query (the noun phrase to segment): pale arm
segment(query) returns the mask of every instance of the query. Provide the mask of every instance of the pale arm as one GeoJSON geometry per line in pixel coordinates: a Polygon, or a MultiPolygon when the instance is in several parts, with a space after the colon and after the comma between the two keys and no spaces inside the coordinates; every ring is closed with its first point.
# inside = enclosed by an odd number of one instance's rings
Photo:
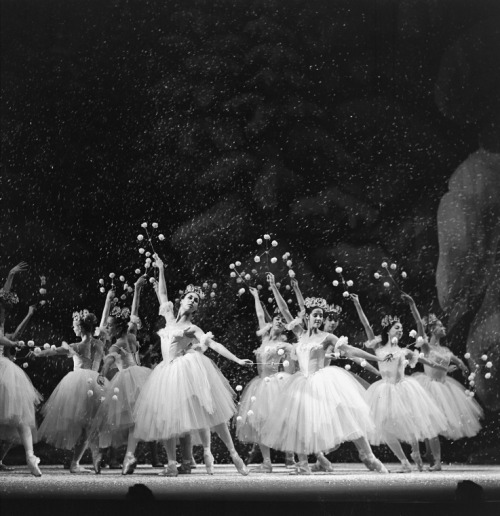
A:
{"type": "Polygon", "coordinates": [[[160,301],[160,305],[168,302],[168,298],[163,261],[159,257],[156,253],[154,256],[157,267],[159,272],[158,289],[158,297],[160,301]]]}
{"type": "Polygon", "coordinates": [[[257,289],[253,287],[249,287],[249,292],[253,295],[255,304],[255,310],[259,325],[260,330],[261,329],[263,328],[267,325],[263,308],[259,298],[258,290],[257,289]]]}
{"type": "Polygon", "coordinates": [[[353,302],[357,312],[360,320],[364,328],[366,336],[369,341],[373,340],[375,337],[372,327],[371,327],[367,318],[361,306],[359,301],[359,297],[355,294],[350,293],[350,298],[353,302]]]}
{"type": "Polygon", "coordinates": [[[297,279],[293,278],[292,278],[290,283],[295,293],[296,297],[298,303],[300,308],[300,312],[305,312],[305,303],[304,298],[300,289],[299,286],[297,279]]]}
{"type": "Polygon", "coordinates": [[[101,329],[102,328],[106,327],[108,317],[110,312],[111,304],[112,301],[115,296],[115,292],[112,288],[107,292],[105,303],[103,310],[100,325],[101,329]]]}
{"type": "Polygon", "coordinates": [[[200,342],[204,341],[208,346],[219,354],[227,359],[232,361],[240,365],[253,365],[253,361],[246,359],[240,359],[230,352],[226,347],[221,344],[216,342],[212,339],[205,339],[205,335],[201,329],[197,327],[194,327],[195,336],[200,342]]]}
{"type": "Polygon", "coordinates": [[[3,288],[5,292],[9,292],[12,286],[13,281],[15,274],[27,270],[28,266],[26,262],[22,261],[10,270],[3,288]]]}
{"type": "Polygon", "coordinates": [[[135,283],[134,288],[134,295],[131,310],[131,321],[128,326],[129,333],[136,334],[138,327],[137,323],[140,300],[140,296],[142,288],[146,281],[146,277],[141,275],[135,283]]]}
{"type": "MultiPolygon", "coordinates": [[[[291,315],[287,304],[281,295],[277,287],[276,287],[274,275],[271,273],[267,273],[267,279],[271,287],[272,291],[277,303],[279,309],[288,324],[293,321],[293,317],[291,315]]],[[[294,332],[296,332],[296,328],[294,328],[294,332]]],[[[300,329],[300,333],[303,331],[300,329]]]]}
{"type": "Polygon", "coordinates": [[[12,339],[15,340],[23,333],[27,326],[36,309],[36,305],[31,305],[28,310],[28,313],[21,323],[18,326],[12,336],[12,339]]]}

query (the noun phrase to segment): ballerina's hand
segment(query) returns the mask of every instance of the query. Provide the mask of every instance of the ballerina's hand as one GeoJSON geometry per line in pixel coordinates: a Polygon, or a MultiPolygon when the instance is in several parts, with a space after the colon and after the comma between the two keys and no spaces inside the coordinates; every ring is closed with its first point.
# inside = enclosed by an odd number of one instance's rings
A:
{"type": "Polygon", "coordinates": [[[112,287],[108,292],[106,297],[107,301],[112,301],[114,299],[115,295],[115,291],[112,287]]]}
{"type": "Polygon", "coordinates": [[[270,272],[268,272],[266,278],[267,276],[267,280],[270,285],[275,285],[275,279],[274,274],[273,274],[270,272]]]}
{"type": "Polygon", "coordinates": [[[104,386],[105,381],[105,377],[101,374],[100,374],[97,379],[97,383],[101,386],[104,386]]]}
{"type": "Polygon", "coordinates": [[[404,292],[402,292],[401,295],[402,300],[403,300],[409,303],[410,304],[414,303],[414,301],[412,297],[404,292]]]}
{"type": "Polygon", "coordinates": [[[259,290],[254,287],[248,287],[250,292],[254,297],[258,297],[259,296],[258,291],[259,290]]]}
{"type": "Polygon", "coordinates": [[[135,283],[135,287],[141,287],[146,283],[147,277],[146,275],[141,275],[137,280],[135,283]]]}
{"type": "Polygon", "coordinates": [[[25,262],[23,261],[21,262],[12,268],[10,272],[13,274],[27,270],[28,266],[29,265],[25,262]]]}
{"type": "Polygon", "coordinates": [[[291,286],[294,290],[298,288],[298,281],[294,278],[293,277],[290,281],[290,284],[291,286]]]}
{"type": "Polygon", "coordinates": [[[152,255],[158,268],[163,268],[164,266],[164,264],[160,257],[156,253],[152,255]]]}
{"type": "Polygon", "coordinates": [[[254,364],[252,360],[246,359],[239,359],[238,364],[242,366],[245,366],[250,367],[254,364]]]}
{"type": "Polygon", "coordinates": [[[357,294],[351,293],[350,293],[349,297],[355,304],[358,303],[359,303],[359,298],[357,294]]]}

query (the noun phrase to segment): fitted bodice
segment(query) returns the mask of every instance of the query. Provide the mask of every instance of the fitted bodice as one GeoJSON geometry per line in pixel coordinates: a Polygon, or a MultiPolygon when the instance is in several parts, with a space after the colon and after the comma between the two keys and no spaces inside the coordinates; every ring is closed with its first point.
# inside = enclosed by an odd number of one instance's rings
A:
{"type": "Polygon", "coordinates": [[[383,380],[390,383],[397,383],[404,379],[404,372],[406,364],[405,359],[406,351],[397,347],[380,347],[382,348],[377,348],[375,352],[377,357],[384,359],[391,353],[393,356],[393,360],[384,362],[378,362],[379,371],[383,380]]]}
{"type": "Polygon", "coordinates": [[[427,356],[427,358],[439,365],[445,367],[446,370],[437,369],[430,366],[424,364],[424,368],[425,374],[435,381],[444,382],[446,379],[447,374],[447,370],[450,364],[452,354],[450,350],[443,347],[430,347],[430,350],[427,356]]]}
{"type": "Polygon", "coordinates": [[[110,352],[115,358],[115,364],[120,371],[128,368],[134,366],[139,365],[138,351],[134,352],[129,351],[125,348],[121,348],[115,345],[110,347],[110,352]]]}
{"type": "Polygon", "coordinates": [[[192,348],[193,344],[198,342],[196,338],[189,338],[184,336],[184,329],[190,325],[188,325],[181,327],[174,323],[175,324],[169,324],[164,328],[157,332],[161,339],[161,346],[162,356],[164,361],[170,362],[176,358],[185,355],[188,350],[192,348]]]}
{"type": "Polygon", "coordinates": [[[325,350],[323,345],[323,341],[330,334],[323,332],[314,333],[310,336],[308,331],[301,335],[295,349],[300,372],[306,376],[313,374],[319,370],[324,368],[325,360],[325,350]]]}
{"type": "Polygon", "coordinates": [[[258,365],[259,377],[266,377],[275,374],[279,371],[279,365],[283,354],[278,354],[279,346],[284,342],[281,340],[272,340],[264,336],[261,346],[254,351],[258,365]]]}

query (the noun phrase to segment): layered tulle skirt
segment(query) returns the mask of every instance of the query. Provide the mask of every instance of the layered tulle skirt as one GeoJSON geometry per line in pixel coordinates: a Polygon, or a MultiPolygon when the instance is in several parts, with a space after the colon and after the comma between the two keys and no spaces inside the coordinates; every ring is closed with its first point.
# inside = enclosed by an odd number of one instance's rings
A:
{"type": "Polygon", "coordinates": [[[135,365],[118,372],[107,385],[106,391],[92,425],[91,434],[94,440],[98,435],[100,447],[105,448],[111,446],[120,446],[127,443],[129,431],[135,426],[134,411],[138,399],[151,373],[151,369],[135,365]]]}
{"type": "Polygon", "coordinates": [[[299,372],[289,377],[284,383],[281,394],[277,397],[271,411],[272,415],[262,427],[262,443],[269,447],[285,451],[307,454],[331,450],[343,442],[354,440],[366,435],[368,431],[373,430],[373,424],[361,385],[345,370],[335,366],[331,366],[320,370],[309,376],[299,372]]]}
{"type": "Polygon", "coordinates": [[[449,439],[456,440],[465,437],[471,437],[476,435],[481,428],[480,420],[483,416],[483,411],[479,404],[472,398],[465,394],[465,388],[457,381],[450,377],[445,377],[444,383],[433,379],[423,373],[418,373],[412,376],[422,387],[425,391],[434,401],[446,419],[446,430],[442,435],[449,439]]]}
{"type": "Polygon", "coordinates": [[[24,371],[10,360],[4,357],[0,356],[0,440],[15,442],[21,442],[17,429],[20,424],[27,424],[31,429],[34,441],[36,440],[36,431],[35,408],[41,401],[42,397],[34,387],[31,381],[24,371]]]}
{"type": "Polygon", "coordinates": [[[198,430],[207,429],[228,421],[236,411],[234,400],[234,392],[226,379],[211,360],[199,352],[189,352],[169,362],[163,361],[153,371],[138,400],[135,412],[136,424],[134,435],[144,441],[163,440],[179,436],[198,430]]]}
{"type": "Polygon", "coordinates": [[[239,441],[244,442],[261,442],[261,437],[262,428],[268,419],[274,417],[273,410],[274,404],[281,392],[283,387],[288,379],[291,375],[284,372],[281,372],[265,377],[256,377],[249,382],[242,393],[237,416],[235,420],[236,434],[239,441]]]}
{"type": "Polygon", "coordinates": [[[81,435],[84,428],[88,429],[94,418],[100,403],[100,399],[104,394],[104,389],[97,382],[98,373],[92,370],[84,369],[76,369],[67,374],[58,384],[42,409],[44,419],[39,429],[39,438],[56,447],[69,450],[74,448],[81,435]]]}
{"type": "Polygon", "coordinates": [[[378,445],[392,439],[396,438],[401,441],[410,443],[435,437],[446,429],[446,421],[440,410],[431,398],[424,390],[417,381],[410,377],[405,376],[403,380],[396,383],[380,380],[372,384],[366,392],[366,397],[375,426],[375,431],[369,433],[368,437],[371,444],[378,445]]]}

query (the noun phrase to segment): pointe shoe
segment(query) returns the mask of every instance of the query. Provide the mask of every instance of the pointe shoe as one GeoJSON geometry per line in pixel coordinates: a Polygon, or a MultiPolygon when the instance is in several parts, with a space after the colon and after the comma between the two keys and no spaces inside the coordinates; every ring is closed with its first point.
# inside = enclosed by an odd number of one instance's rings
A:
{"type": "Polygon", "coordinates": [[[374,456],[370,457],[366,457],[365,459],[362,459],[363,462],[367,467],[370,471],[375,471],[379,473],[386,474],[390,473],[389,472],[382,462],[374,456]]]}
{"type": "Polygon", "coordinates": [[[40,477],[43,475],[42,474],[38,466],[39,462],[40,464],[40,459],[33,455],[26,458],[27,465],[32,475],[36,477],[40,477]]]}
{"type": "Polygon", "coordinates": [[[246,476],[249,474],[249,470],[247,466],[245,465],[243,460],[240,458],[238,454],[234,455],[231,455],[231,458],[237,470],[241,475],[246,476]]]}
{"type": "Polygon", "coordinates": [[[311,475],[311,470],[307,461],[299,461],[295,466],[294,470],[290,471],[289,475],[311,475]]]}
{"type": "Polygon", "coordinates": [[[395,471],[397,473],[403,473],[401,474],[407,473],[411,473],[412,471],[412,469],[410,464],[407,460],[405,463],[402,463],[401,468],[395,471]]]}
{"type": "Polygon", "coordinates": [[[101,467],[102,459],[102,453],[98,452],[99,453],[92,454],[92,460],[95,473],[96,474],[101,474],[101,470],[102,466],[101,467]]]}
{"type": "Polygon", "coordinates": [[[175,462],[167,464],[167,465],[162,472],[158,473],[158,476],[175,477],[179,476],[178,475],[178,470],[176,465],[175,462]]]}
{"type": "MultiPolygon", "coordinates": [[[[326,472],[333,472],[334,470],[332,465],[330,461],[323,455],[319,455],[317,458],[317,461],[315,465],[319,465],[320,467],[319,471],[326,472]]],[[[312,472],[312,467],[311,470],[312,472]]]]}
{"type": "Polygon", "coordinates": [[[197,468],[197,464],[194,458],[195,457],[191,457],[190,461],[190,465],[191,469],[195,469],[197,468]]]}
{"type": "Polygon", "coordinates": [[[429,471],[433,472],[438,471],[442,471],[442,467],[441,462],[436,462],[431,466],[429,467],[429,471]]]}
{"type": "Polygon", "coordinates": [[[71,464],[69,470],[71,474],[88,474],[92,472],[91,470],[84,467],[78,464],[71,464]]]}
{"type": "Polygon", "coordinates": [[[423,462],[420,453],[416,452],[413,452],[410,454],[413,461],[417,467],[419,471],[423,471],[423,462]]]}
{"type": "Polygon", "coordinates": [[[134,456],[130,457],[125,456],[123,463],[122,474],[122,475],[133,474],[134,471],[137,465],[137,460],[134,456]]]}
{"type": "Polygon", "coordinates": [[[211,452],[212,451],[208,451],[203,453],[204,462],[207,472],[210,476],[214,474],[214,458],[211,452]]]}
{"type": "Polygon", "coordinates": [[[287,453],[285,457],[285,467],[288,468],[294,468],[296,464],[293,453],[287,453]]]}
{"type": "Polygon", "coordinates": [[[181,474],[191,474],[191,470],[190,461],[183,461],[181,465],[177,467],[178,473],[181,474]]]}
{"type": "Polygon", "coordinates": [[[16,469],[5,465],[2,463],[0,465],[0,472],[8,472],[13,471],[16,469]]]}
{"type": "Polygon", "coordinates": [[[250,470],[251,472],[260,473],[272,473],[272,465],[270,461],[264,461],[264,462],[257,466],[258,467],[252,468],[250,470]]]}

